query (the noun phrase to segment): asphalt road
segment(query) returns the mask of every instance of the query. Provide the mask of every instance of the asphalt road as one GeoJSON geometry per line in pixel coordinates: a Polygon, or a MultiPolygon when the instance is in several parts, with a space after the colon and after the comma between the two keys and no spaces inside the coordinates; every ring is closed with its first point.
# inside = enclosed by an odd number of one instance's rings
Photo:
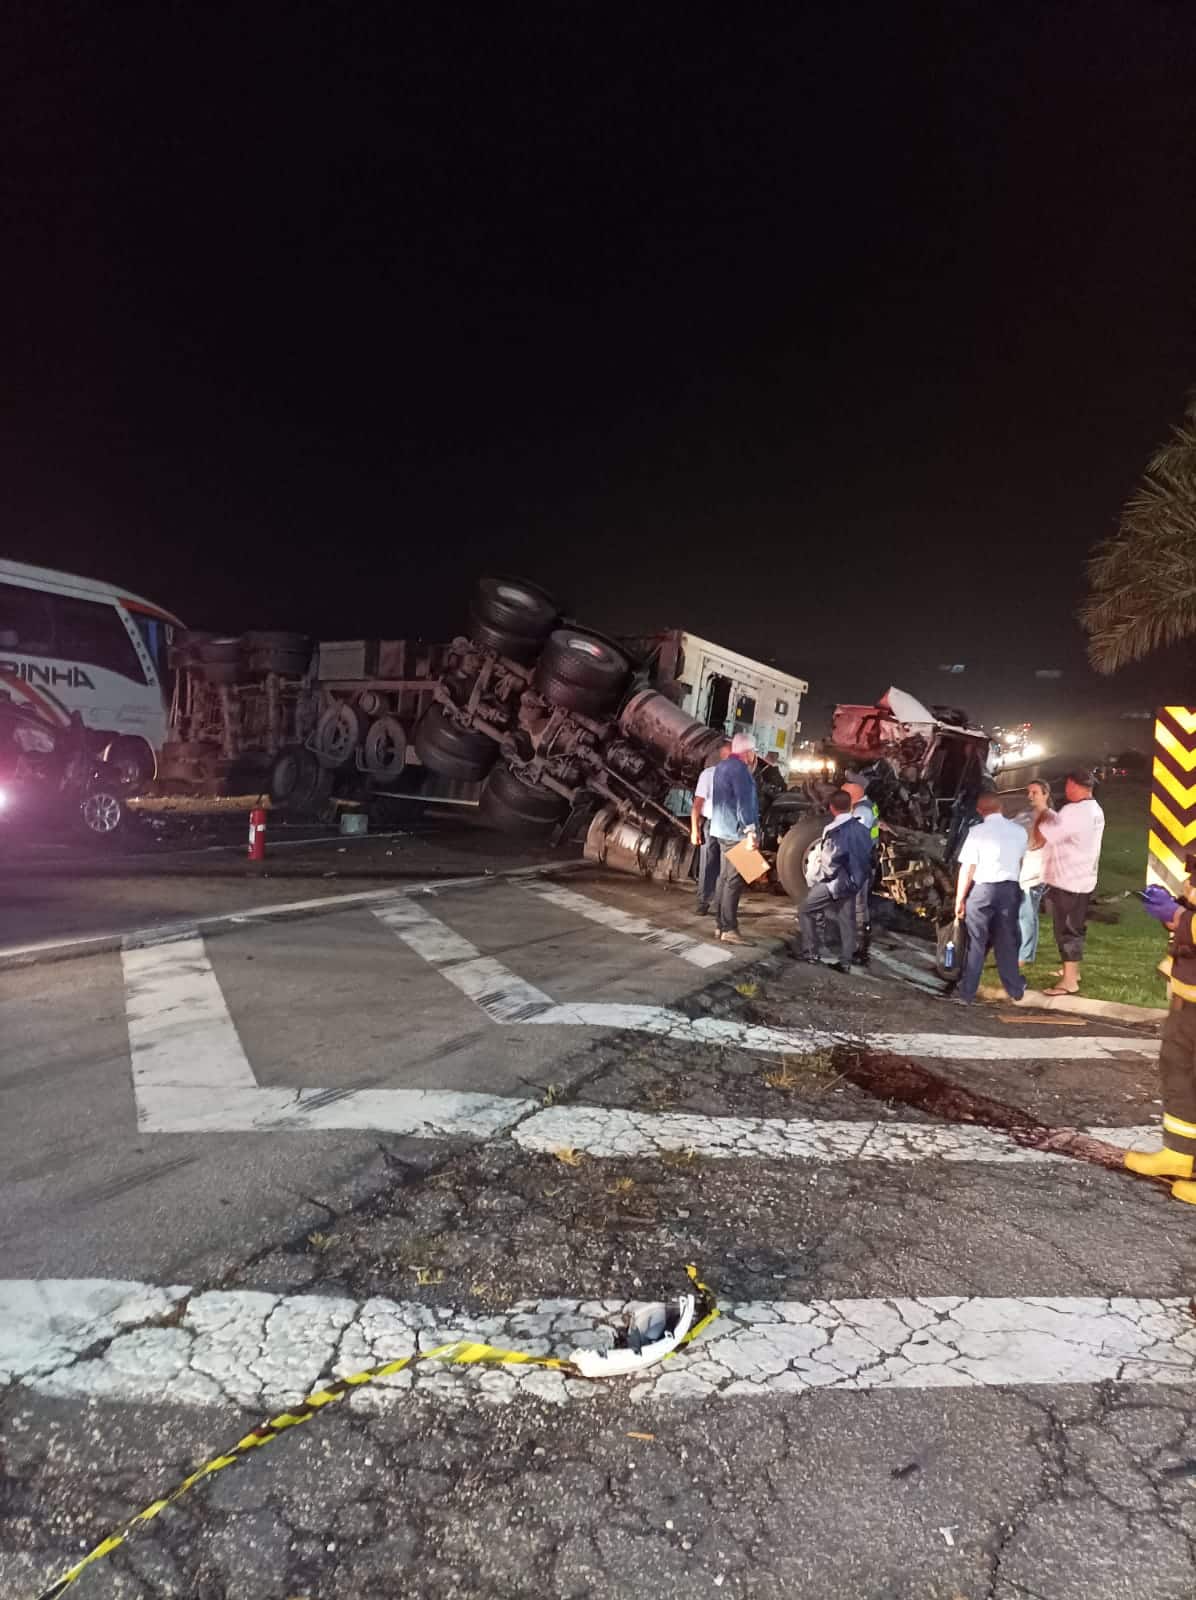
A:
{"type": "Polygon", "coordinates": [[[299,846],[279,882],[249,880],[231,851],[127,863],[83,876],[44,858],[6,868],[7,946],[120,932],[124,946],[0,970],[0,1600],[28,1600],[106,1531],[272,1410],[293,1405],[322,1379],[461,1335],[546,1355],[601,1342],[628,1302],[679,1293],[696,1261],[724,1308],[702,1341],[648,1374],[597,1385],[534,1368],[409,1372],[365,1390],[204,1485],[77,1581],[79,1596],[243,1597],[808,1595],[819,1600],[1055,1600],[1190,1596],[1196,1575],[1196,1323],[1191,1314],[1196,1216],[1156,1185],[1082,1161],[1044,1156],[967,1119],[949,1123],[856,1081],[851,1061],[912,1058],[955,1086],[1122,1144],[1145,1141],[1158,1112],[1150,1031],[941,1003],[926,984],[915,945],[885,941],[892,964],[845,978],[777,955],[784,903],[752,897],[746,951],[719,948],[683,896],[583,869],[543,878],[536,853],[491,849],[473,829],[441,823],[394,844],[299,846]],[[311,897],[319,914],[256,915],[311,897]],[[10,919],[55,884],[41,917],[10,919]]]}

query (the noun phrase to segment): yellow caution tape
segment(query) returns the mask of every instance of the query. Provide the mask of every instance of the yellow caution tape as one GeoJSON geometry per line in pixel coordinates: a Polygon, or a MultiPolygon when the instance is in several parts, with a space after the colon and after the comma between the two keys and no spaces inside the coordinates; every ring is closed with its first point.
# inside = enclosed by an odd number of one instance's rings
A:
{"type": "MultiPolygon", "coordinates": [[[[565,1372],[580,1379],[583,1375],[567,1359],[542,1356],[461,1339],[423,1352],[388,1361],[334,1381],[326,1388],[312,1392],[294,1409],[282,1412],[257,1425],[226,1452],[207,1461],[181,1481],[169,1494],[151,1503],[113,1531],[38,1596],[36,1600],[55,1600],[91,1565],[121,1547],[138,1528],[150,1522],[199,1483],[238,1462],[285,1431],[302,1424],[355,1389],[424,1361],[439,1361],[449,1364],[532,1365],[565,1372]]],[[[686,1271],[703,1300],[704,1313],[678,1344],[677,1350],[694,1340],[719,1314],[709,1288],[698,1279],[696,1268],[690,1265],[686,1271]]]]}

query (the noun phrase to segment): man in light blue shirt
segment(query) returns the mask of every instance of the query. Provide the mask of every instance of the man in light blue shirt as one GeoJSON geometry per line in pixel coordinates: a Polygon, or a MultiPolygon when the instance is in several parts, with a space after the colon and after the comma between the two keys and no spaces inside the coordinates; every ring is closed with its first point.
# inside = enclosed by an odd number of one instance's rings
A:
{"type": "Polygon", "coordinates": [[[720,847],[720,866],[714,900],[717,936],[723,943],[746,944],[738,929],[738,905],[745,881],[727,855],[729,848],[740,842],[747,842],[750,848],[758,848],[759,809],[758,794],[752,773],[757,756],[751,735],[738,733],[733,737],[731,756],[714,768],[710,810],[710,836],[720,847]]]}

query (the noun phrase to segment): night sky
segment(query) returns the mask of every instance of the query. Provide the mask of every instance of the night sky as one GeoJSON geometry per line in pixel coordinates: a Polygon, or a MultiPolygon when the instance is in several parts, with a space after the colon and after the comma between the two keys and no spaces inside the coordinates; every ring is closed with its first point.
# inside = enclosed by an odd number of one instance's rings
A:
{"type": "Polygon", "coordinates": [[[810,678],[809,727],[832,700],[872,699],[892,682],[988,719],[1029,717],[1060,739],[1076,712],[1118,712],[1196,693],[1177,659],[1101,681],[1087,671],[1075,613],[1088,546],[1114,530],[1121,504],[1196,383],[1193,288],[1196,283],[1196,15],[1184,4],[753,7],[712,29],[683,7],[490,7],[307,6],[57,5],[10,4],[0,22],[4,335],[0,552],[125,583],[203,626],[298,626],[324,636],[448,634],[460,627],[472,575],[508,569],[548,584],[575,613],[614,633],[680,624],[810,678]]]}

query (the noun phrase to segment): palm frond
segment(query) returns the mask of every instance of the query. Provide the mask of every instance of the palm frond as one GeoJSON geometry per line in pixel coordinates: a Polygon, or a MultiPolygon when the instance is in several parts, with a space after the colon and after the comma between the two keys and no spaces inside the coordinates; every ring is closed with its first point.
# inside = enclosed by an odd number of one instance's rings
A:
{"type": "Polygon", "coordinates": [[[1196,635],[1196,391],[1189,399],[1184,423],[1174,429],[1172,438],[1151,457],[1141,485],[1124,506],[1117,534],[1096,547],[1088,565],[1089,590],[1078,616],[1089,637],[1089,657],[1096,670],[1108,674],[1156,650],[1196,635]]]}

